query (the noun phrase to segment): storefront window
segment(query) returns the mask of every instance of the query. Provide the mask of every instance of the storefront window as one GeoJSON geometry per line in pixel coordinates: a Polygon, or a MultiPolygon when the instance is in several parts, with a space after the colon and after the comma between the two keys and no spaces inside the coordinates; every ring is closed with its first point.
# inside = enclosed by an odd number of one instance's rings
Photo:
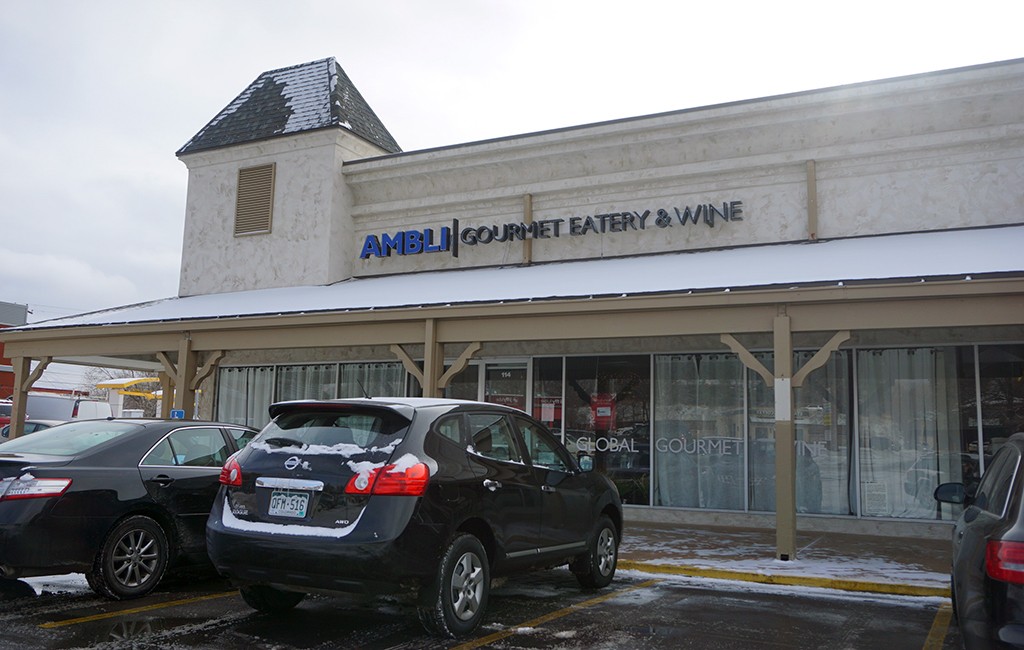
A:
{"type": "Polygon", "coordinates": [[[366,395],[373,397],[400,397],[405,395],[405,370],[401,363],[370,362],[372,363],[346,363],[340,365],[340,380],[336,397],[345,398],[362,397],[366,395]]]}
{"type": "Polygon", "coordinates": [[[562,432],[563,390],[562,374],[563,360],[560,356],[552,358],[535,358],[533,362],[533,416],[551,430],[559,438],[562,432]]]}
{"type": "Polygon", "coordinates": [[[306,399],[330,399],[336,397],[336,388],[338,369],[337,364],[319,364],[315,365],[281,366],[277,368],[275,401],[280,401],[306,399]]]}
{"type": "Polygon", "coordinates": [[[949,518],[948,512],[939,507],[933,496],[934,488],[941,482],[962,480],[963,475],[977,473],[977,456],[962,452],[959,407],[960,403],[956,348],[950,347],[861,350],[857,352],[857,388],[860,488],[860,511],[862,515],[904,518],[949,518]]]}
{"type": "MultiPolygon", "coordinates": [[[[982,433],[985,456],[990,458],[1011,434],[1024,431],[1024,345],[981,345],[977,350],[980,373],[980,392],[982,416],[982,433]]],[[[977,451],[976,440],[972,451],[977,451]]],[[[973,412],[970,417],[977,418],[973,412]]]]}
{"type": "MultiPolygon", "coordinates": [[[[796,484],[796,509],[801,513],[852,514],[850,503],[851,434],[849,426],[850,382],[849,354],[845,351],[832,354],[826,365],[809,374],[800,387],[794,389],[793,413],[795,434],[796,484]]],[[[766,385],[758,374],[748,370],[750,451],[749,466],[749,506],[751,510],[775,512],[775,417],[774,388],[766,385]]],[[[803,367],[815,354],[810,351],[796,351],[793,356],[794,372],[803,367]]],[[[767,367],[773,367],[773,354],[762,353],[755,356],[767,367]]]]}
{"type": "Polygon", "coordinates": [[[444,390],[444,397],[453,399],[474,400],[479,400],[479,377],[480,369],[478,365],[474,363],[469,365],[461,372],[454,376],[444,390]]]}
{"type": "Polygon", "coordinates": [[[223,368],[219,371],[218,381],[217,418],[222,421],[240,424],[261,428],[269,422],[268,408],[273,399],[275,369],[271,366],[223,368]]]}
{"type": "Polygon", "coordinates": [[[683,354],[655,356],[654,489],[654,505],[737,510],[745,509],[746,451],[744,432],[744,398],[743,365],[733,354],[683,354]]]}
{"type": "Polygon", "coordinates": [[[650,397],[650,356],[630,356],[575,357],[566,359],[566,379],[565,438],[571,452],[586,451],[594,455],[597,469],[606,473],[617,485],[624,503],[649,505],[650,453],[649,449],[650,397]]]}

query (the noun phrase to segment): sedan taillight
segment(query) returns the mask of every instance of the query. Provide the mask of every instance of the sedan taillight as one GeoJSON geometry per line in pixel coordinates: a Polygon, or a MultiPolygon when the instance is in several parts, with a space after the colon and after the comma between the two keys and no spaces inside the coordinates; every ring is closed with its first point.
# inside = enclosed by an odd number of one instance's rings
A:
{"type": "Polygon", "coordinates": [[[238,487],[242,486],[242,471],[240,466],[236,459],[232,456],[226,461],[221,470],[219,477],[219,483],[229,486],[238,487]]]}
{"type": "Polygon", "coordinates": [[[402,469],[393,464],[371,470],[368,475],[363,473],[357,474],[350,479],[345,490],[345,494],[368,495],[419,496],[423,494],[426,489],[429,478],[429,469],[424,463],[417,463],[402,469]]]}
{"type": "Polygon", "coordinates": [[[27,478],[23,477],[6,482],[5,488],[0,496],[0,500],[10,500],[55,497],[61,496],[71,485],[73,479],[65,478],[27,478]]]}
{"type": "Polygon", "coordinates": [[[1016,584],[1024,584],[1024,542],[1015,542],[996,540],[990,540],[986,547],[986,572],[994,580],[1016,584]]]}

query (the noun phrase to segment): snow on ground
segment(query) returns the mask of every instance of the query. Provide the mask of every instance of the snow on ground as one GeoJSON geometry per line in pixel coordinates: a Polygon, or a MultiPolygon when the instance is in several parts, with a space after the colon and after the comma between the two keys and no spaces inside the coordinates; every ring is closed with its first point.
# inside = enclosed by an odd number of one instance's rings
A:
{"type": "Polygon", "coordinates": [[[639,561],[647,565],[662,565],[720,571],[727,571],[776,576],[793,576],[945,588],[949,586],[949,573],[925,566],[905,558],[899,559],[880,554],[885,552],[884,547],[876,545],[839,549],[819,547],[811,544],[799,549],[795,559],[786,562],[775,558],[775,546],[764,542],[763,534],[731,532],[722,540],[713,534],[694,531],[684,539],[639,528],[635,535],[623,538],[619,559],[639,561]]]}
{"type": "Polygon", "coordinates": [[[67,574],[63,575],[25,578],[22,581],[29,584],[36,592],[37,596],[45,592],[56,593],[91,591],[84,574],[67,574]]]}

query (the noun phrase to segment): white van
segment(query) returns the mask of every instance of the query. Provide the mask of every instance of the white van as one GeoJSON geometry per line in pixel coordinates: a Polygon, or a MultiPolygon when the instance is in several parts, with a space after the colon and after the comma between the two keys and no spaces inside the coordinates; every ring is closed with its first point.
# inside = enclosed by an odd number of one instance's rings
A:
{"type": "Polygon", "coordinates": [[[109,402],[67,396],[36,393],[28,393],[26,403],[26,412],[28,417],[32,419],[61,420],[84,419],[97,419],[113,416],[109,402]]]}

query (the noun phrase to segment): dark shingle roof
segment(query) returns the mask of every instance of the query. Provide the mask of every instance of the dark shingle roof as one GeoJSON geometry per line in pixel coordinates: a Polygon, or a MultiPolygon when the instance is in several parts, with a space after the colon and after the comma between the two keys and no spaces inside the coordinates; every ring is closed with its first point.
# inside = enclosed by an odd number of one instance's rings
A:
{"type": "Polygon", "coordinates": [[[336,61],[334,57],[263,73],[176,153],[180,155],[279,136],[332,127],[343,127],[390,153],[399,153],[401,149],[336,61]]]}

